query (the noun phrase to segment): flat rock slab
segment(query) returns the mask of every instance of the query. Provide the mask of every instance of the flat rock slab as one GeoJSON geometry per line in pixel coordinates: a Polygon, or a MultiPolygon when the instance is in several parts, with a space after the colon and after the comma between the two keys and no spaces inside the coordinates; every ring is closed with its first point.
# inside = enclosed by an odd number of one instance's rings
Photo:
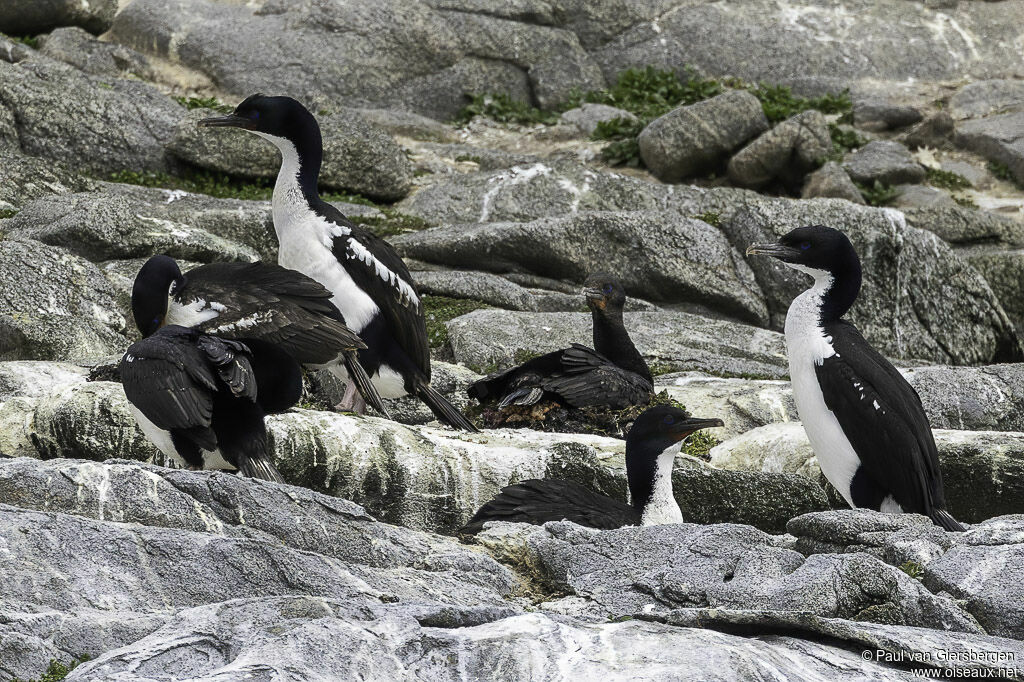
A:
{"type": "MultiPolygon", "coordinates": [[[[997,516],[1019,512],[1024,488],[1024,434],[1013,432],[983,432],[934,429],[934,434],[939,454],[948,509],[959,521],[973,523],[997,516]]],[[[727,469],[797,473],[817,481],[822,479],[817,461],[802,425],[798,421],[760,427],[715,446],[711,451],[711,462],[714,466],[727,469]]]]}
{"type": "Polygon", "coordinates": [[[875,140],[848,155],[841,164],[853,181],[864,183],[870,186],[877,182],[890,185],[905,183],[912,184],[922,182],[925,178],[925,169],[913,159],[906,147],[897,142],[885,140],[875,140]]]}
{"type": "Polygon", "coordinates": [[[589,612],[611,618],[637,614],[664,614],[673,608],[698,607],[808,612],[823,617],[836,617],[980,634],[984,634],[974,619],[948,598],[934,595],[906,574],[866,554],[816,555],[805,557],[787,546],[784,537],[769,535],[748,526],[725,524],[706,526],[683,524],[621,529],[599,532],[564,521],[548,523],[517,541],[524,544],[531,568],[555,589],[565,590],[588,601],[589,612]]]}
{"type": "Polygon", "coordinates": [[[991,161],[1005,165],[1018,183],[1024,182],[1024,111],[995,115],[956,124],[955,141],[958,146],[981,155],[991,161]]]}
{"type": "MultiPolygon", "coordinates": [[[[625,327],[648,363],[661,371],[699,370],[724,375],[750,375],[772,378],[788,376],[788,368],[782,335],[752,326],[673,311],[625,313],[625,327]]],[[[532,356],[568,347],[572,342],[592,344],[592,317],[585,313],[531,313],[495,310],[477,310],[447,323],[450,343],[456,360],[483,374],[510,368],[532,356]]]]}
{"type": "Polygon", "coordinates": [[[492,223],[436,228],[400,236],[393,241],[402,255],[430,262],[463,268],[484,266],[497,271],[524,271],[540,276],[582,282],[593,272],[614,272],[629,295],[660,303],[681,303],[710,308],[755,324],[765,325],[768,319],[763,297],[746,262],[717,229],[701,220],[684,218],[674,211],[647,212],[583,213],[571,217],[542,219],[528,223],[492,223]]]}
{"type": "Polygon", "coordinates": [[[27,202],[47,195],[89,191],[97,189],[98,183],[73,171],[65,164],[38,157],[9,152],[0,152],[0,166],[3,170],[5,180],[0,187],[0,210],[8,211],[19,209],[27,202]]]}

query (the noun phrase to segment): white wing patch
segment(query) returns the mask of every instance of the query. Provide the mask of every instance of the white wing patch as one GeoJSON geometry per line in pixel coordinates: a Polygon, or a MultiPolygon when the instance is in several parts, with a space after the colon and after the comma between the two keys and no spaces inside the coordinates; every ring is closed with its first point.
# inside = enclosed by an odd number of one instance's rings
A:
{"type": "Polygon", "coordinates": [[[244,330],[249,329],[258,325],[268,323],[272,321],[272,313],[269,311],[259,311],[250,315],[228,323],[223,324],[210,328],[207,333],[217,334],[222,333],[231,333],[244,330]]]}
{"type": "Polygon", "coordinates": [[[347,256],[351,259],[357,259],[374,269],[377,275],[391,286],[397,290],[400,302],[404,305],[411,302],[415,308],[419,308],[419,298],[411,285],[378,260],[370,251],[354,238],[350,237],[348,241],[347,256]]]}
{"type": "Polygon", "coordinates": [[[201,298],[197,298],[187,303],[183,304],[173,299],[169,301],[167,313],[165,318],[166,324],[182,326],[188,328],[197,327],[210,320],[214,319],[226,310],[226,306],[214,301],[208,302],[201,298]]]}

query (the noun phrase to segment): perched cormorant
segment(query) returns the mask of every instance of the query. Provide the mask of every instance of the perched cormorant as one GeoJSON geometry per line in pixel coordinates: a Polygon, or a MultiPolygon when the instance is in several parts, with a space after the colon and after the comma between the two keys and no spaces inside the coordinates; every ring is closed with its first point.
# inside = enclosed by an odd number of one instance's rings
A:
{"type": "Polygon", "coordinates": [[[390,416],[380,396],[358,361],[358,352],[367,346],[345,323],[345,319],[331,301],[332,294],[316,281],[299,272],[269,263],[216,263],[198,266],[183,275],[174,259],[158,254],[147,261],[136,276],[132,293],[132,309],[138,329],[145,337],[165,324],[184,326],[227,339],[261,339],[280,347],[301,364],[316,367],[325,366],[351,381],[368,403],[386,417],[390,416]]]}
{"type": "Polygon", "coordinates": [[[618,410],[631,406],[648,404],[653,393],[653,379],[647,364],[633,343],[623,323],[624,289],[614,276],[599,272],[586,279],[584,293],[592,314],[594,349],[578,344],[534,358],[510,370],[489,376],[470,385],[467,390],[469,396],[482,402],[496,399],[500,410],[512,405],[532,405],[545,398],[576,408],[600,406],[618,410]]]}
{"type": "Polygon", "coordinates": [[[264,415],[285,411],[299,400],[302,389],[301,369],[292,357],[272,344],[258,339],[244,341],[223,339],[181,326],[173,325],[161,327],[129,347],[120,364],[122,382],[132,412],[146,436],[166,455],[190,469],[238,469],[243,475],[284,483],[269,454],[264,415]]]}
{"type": "Polygon", "coordinates": [[[842,318],[858,296],[862,277],[860,260],[850,241],[841,231],[821,225],[796,228],[773,244],[752,244],[746,254],[768,255],[814,278],[813,286],[793,300],[786,317],[785,330],[794,399],[804,427],[823,473],[851,506],[896,513],[909,512],[924,514],[946,530],[961,531],[965,528],[946,511],[942,478],[934,439],[919,396],[894,366],[873,348],[853,325],[842,318]]]}
{"type": "MultiPolygon", "coordinates": [[[[258,94],[246,98],[231,115],[203,119],[199,125],[242,128],[268,140],[280,150],[282,162],[273,194],[273,220],[280,245],[279,264],[306,274],[333,292],[333,302],[343,314],[346,322],[368,346],[359,353],[360,362],[382,396],[396,398],[412,393],[424,401],[441,421],[460,429],[475,431],[475,427],[430,384],[430,357],[423,308],[409,270],[390,244],[347,219],[339,210],[319,197],[317,183],[322,161],[322,139],[318,123],[311,113],[297,101],[288,97],[269,97],[258,94]]],[[[359,408],[356,392],[349,390],[346,395],[359,408]]]]}
{"type": "Polygon", "coordinates": [[[680,451],[683,439],[697,430],[724,425],[720,419],[693,419],[683,410],[667,405],[660,405],[648,409],[637,418],[626,438],[626,465],[631,504],[626,504],[607,496],[596,493],[574,482],[555,479],[531,479],[503,488],[499,495],[482,506],[460,532],[464,534],[474,534],[482,530],[486,521],[501,521],[540,524],[564,519],[586,526],[602,529],[612,529],[630,525],[656,525],[683,522],[681,512],[673,495],[672,472],[675,455],[680,451]]]}

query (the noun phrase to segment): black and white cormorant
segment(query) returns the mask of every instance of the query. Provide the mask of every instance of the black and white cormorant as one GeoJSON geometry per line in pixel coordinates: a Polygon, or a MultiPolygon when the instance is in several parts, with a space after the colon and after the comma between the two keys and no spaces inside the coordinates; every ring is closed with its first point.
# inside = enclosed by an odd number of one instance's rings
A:
{"type": "Polygon", "coordinates": [[[659,405],[648,409],[636,419],[626,438],[626,466],[631,505],[593,491],[573,482],[555,479],[531,479],[503,488],[499,495],[482,506],[460,532],[464,534],[479,533],[487,521],[501,521],[540,524],[564,519],[582,525],[600,529],[611,529],[632,525],[656,525],[682,522],[682,514],[673,494],[672,473],[674,459],[686,437],[699,429],[724,425],[720,419],[693,419],[684,411],[673,406],[659,405]]]}
{"type": "Polygon", "coordinates": [[[183,274],[174,258],[158,254],[147,261],[136,276],[132,293],[132,309],[139,331],[146,336],[165,324],[182,326],[229,339],[261,339],[281,348],[301,364],[313,367],[325,366],[347,378],[369,404],[386,417],[390,416],[379,394],[360,364],[358,352],[367,347],[346,324],[345,319],[331,301],[332,294],[316,281],[299,272],[275,264],[261,263],[213,263],[199,266],[183,274]]]}
{"type": "Polygon", "coordinates": [[[813,286],[793,300],[786,317],[785,332],[794,399],[804,428],[824,474],[851,506],[895,513],[922,513],[947,530],[965,530],[946,510],[942,478],[932,432],[919,396],[895,367],[872,347],[852,324],[842,318],[859,294],[862,277],[860,260],[848,238],[841,231],[821,225],[796,228],[773,244],[752,244],[746,254],[768,255],[814,278],[813,286]]]}
{"type": "MultiPolygon", "coordinates": [[[[332,292],[333,300],[348,324],[368,346],[360,352],[360,361],[382,396],[393,398],[411,394],[421,398],[441,421],[456,428],[475,431],[475,427],[430,384],[431,371],[428,340],[420,298],[407,267],[389,243],[348,220],[340,211],[320,198],[317,187],[322,158],[322,138],[317,120],[303,105],[290,97],[270,97],[257,94],[244,99],[231,115],[202,119],[200,126],[235,127],[255,133],[277,146],[282,160],[272,199],[274,223],[280,246],[279,264],[310,276],[332,292]]],[[[358,398],[350,391],[347,397],[358,398]]]]}
{"type": "Polygon", "coordinates": [[[300,399],[302,388],[301,368],[291,356],[273,344],[256,339],[243,341],[223,339],[181,326],[172,325],[160,327],[129,347],[120,364],[121,379],[132,412],[144,433],[163,453],[187,468],[237,470],[247,476],[284,483],[270,456],[264,419],[265,415],[287,410],[300,399]]]}
{"type": "Polygon", "coordinates": [[[617,410],[648,403],[653,395],[653,379],[647,364],[633,343],[624,325],[623,310],[626,298],[624,288],[614,276],[602,272],[590,276],[585,283],[584,293],[592,314],[594,349],[578,344],[534,358],[514,368],[485,378],[470,385],[467,390],[469,396],[481,401],[498,400],[499,410],[513,405],[532,405],[545,398],[576,408],[601,406],[617,410]]]}

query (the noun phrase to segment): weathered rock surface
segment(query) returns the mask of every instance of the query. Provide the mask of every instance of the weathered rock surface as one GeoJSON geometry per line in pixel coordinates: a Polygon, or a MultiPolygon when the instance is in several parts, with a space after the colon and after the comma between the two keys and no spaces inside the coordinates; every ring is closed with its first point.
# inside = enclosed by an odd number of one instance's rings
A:
{"type": "MultiPolygon", "coordinates": [[[[942,470],[948,509],[959,521],[973,523],[996,516],[1019,512],[1021,497],[1024,493],[1024,434],[1016,432],[991,432],[933,429],[942,470]]],[[[715,446],[711,452],[711,464],[724,469],[796,473],[823,482],[814,453],[799,422],[772,424],[752,430],[715,446]]]]}
{"type": "Polygon", "coordinates": [[[1018,183],[1024,183],[1024,112],[1018,112],[990,116],[957,124],[955,132],[955,141],[958,146],[981,155],[989,160],[1006,166],[1018,183]]]}
{"type": "Polygon", "coordinates": [[[949,111],[955,119],[979,118],[992,115],[1024,110],[1024,82],[1017,80],[996,79],[970,82],[951,97],[949,103],[949,111]]]}
{"type": "MultiPolygon", "coordinates": [[[[320,187],[358,193],[374,199],[393,201],[403,198],[410,191],[413,171],[411,163],[392,137],[353,109],[344,109],[337,113],[317,116],[324,142],[324,159],[320,177],[320,187]]],[[[196,124],[199,119],[219,114],[211,110],[199,109],[193,111],[178,124],[168,148],[175,157],[191,165],[244,178],[275,178],[280,166],[280,154],[271,143],[242,130],[199,128],[196,124]]]]}
{"type": "Polygon", "coordinates": [[[568,110],[561,114],[560,118],[561,122],[575,126],[580,132],[588,136],[592,135],[596,130],[598,123],[610,121],[617,119],[624,119],[628,121],[633,121],[637,120],[635,115],[625,110],[608,105],[593,103],[584,103],[579,107],[568,110]]]}
{"type": "Polygon", "coordinates": [[[733,90],[695,104],[678,108],[651,122],[637,138],[641,157],[652,173],[664,182],[676,182],[715,168],[725,162],[728,154],[742,146],[746,142],[769,128],[759,100],[747,91],[733,90]]]}
{"type": "Polygon", "coordinates": [[[130,74],[146,80],[152,80],[152,70],[145,56],[125,46],[99,41],[83,29],[76,27],[61,27],[40,38],[40,53],[46,56],[67,63],[93,76],[118,77],[130,74]]]}
{"type": "Polygon", "coordinates": [[[464,267],[486,266],[496,271],[519,270],[542,276],[583,282],[591,272],[614,271],[629,294],[653,301],[702,305],[759,325],[767,323],[767,312],[748,266],[717,229],[700,220],[682,218],[677,212],[584,213],[566,218],[543,219],[529,223],[489,223],[433,229],[402,235],[392,240],[402,255],[426,261],[464,267]]]}
{"type": "Polygon", "coordinates": [[[842,198],[857,204],[864,204],[865,202],[861,193],[842,166],[831,160],[817,170],[807,176],[801,195],[804,198],[842,198]]]}
{"type": "Polygon", "coordinates": [[[259,259],[256,251],[241,244],[234,243],[201,228],[193,227],[193,221],[170,220],[167,216],[174,211],[166,202],[174,203],[174,193],[157,190],[146,193],[152,198],[160,197],[161,204],[139,204],[139,192],[131,192],[126,196],[111,192],[102,192],[44,196],[29,203],[14,217],[3,225],[13,238],[30,239],[54,246],[62,246],[79,255],[93,261],[134,258],[164,253],[173,257],[196,261],[253,261],[259,259]]]}
{"type": "MultiPolygon", "coordinates": [[[[699,370],[728,375],[755,375],[776,378],[789,374],[782,335],[755,327],[678,312],[662,311],[626,313],[623,319],[632,339],[649,364],[660,369],[681,370],[699,370]]],[[[450,342],[456,360],[482,373],[510,368],[527,357],[567,347],[573,342],[588,343],[592,338],[591,316],[586,313],[530,313],[495,310],[479,310],[457,318],[447,324],[450,342]]]]}
{"type": "Polygon", "coordinates": [[[0,245],[0,359],[77,360],[104,356],[127,347],[126,321],[114,303],[114,292],[104,276],[94,265],[63,249],[28,240],[5,239],[0,245]]]}
{"type": "Polygon", "coordinates": [[[975,621],[950,599],[937,596],[900,571],[864,554],[803,556],[787,546],[783,538],[768,535],[749,527],[721,524],[710,527],[684,524],[596,532],[567,522],[553,522],[529,534],[525,539],[530,563],[540,566],[540,578],[549,582],[554,589],[568,590],[590,602],[590,609],[600,608],[610,618],[639,613],[663,616],[671,608],[711,608],[809,612],[819,616],[883,622],[983,634],[975,621]]]}
{"type": "Polygon", "coordinates": [[[871,185],[875,182],[892,185],[903,183],[919,183],[925,179],[925,169],[913,159],[906,147],[897,142],[886,140],[874,140],[848,155],[844,160],[842,166],[853,180],[871,185]]]}
{"type": "Polygon", "coordinates": [[[831,150],[831,139],[826,120],[820,112],[813,110],[798,114],[776,126],[756,139],[733,156],[728,165],[728,177],[738,185],[746,187],[759,187],[777,178],[787,185],[799,187],[805,174],[818,166],[831,150]]]}
{"type": "Polygon", "coordinates": [[[958,246],[968,246],[974,244],[1024,246],[1024,224],[1012,218],[987,211],[980,211],[959,206],[912,207],[903,211],[909,226],[933,232],[945,241],[958,246]]]}
{"type": "Polygon", "coordinates": [[[96,189],[98,183],[80,175],[62,163],[18,153],[0,153],[0,168],[2,168],[5,181],[0,184],[0,210],[11,210],[18,209],[29,201],[46,195],[88,191],[96,189]]]}
{"type": "Polygon", "coordinates": [[[33,35],[63,26],[80,26],[95,34],[101,33],[109,28],[118,9],[118,0],[91,0],[84,2],[73,0],[8,0],[0,10],[0,31],[12,35],[33,35]]]}
{"type": "Polygon", "coordinates": [[[857,126],[867,130],[881,131],[906,127],[920,122],[923,118],[921,112],[912,106],[908,106],[881,99],[871,98],[864,98],[855,100],[853,108],[853,119],[857,126]]]}
{"type": "Polygon", "coordinates": [[[1019,248],[1013,249],[994,248],[982,246],[965,251],[962,255],[970,264],[982,274],[999,299],[1019,334],[1024,330],[1024,300],[1021,296],[1021,283],[1024,279],[1024,250],[1019,248]]]}
{"type": "Polygon", "coordinates": [[[0,60],[0,104],[14,113],[22,152],[65,162],[77,169],[103,174],[121,170],[142,171],[165,171],[171,168],[164,147],[170,141],[177,121],[184,116],[184,109],[154,87],[139,81],[91,76],[69,65],[39,56],[11,65],[0,60]]]}

